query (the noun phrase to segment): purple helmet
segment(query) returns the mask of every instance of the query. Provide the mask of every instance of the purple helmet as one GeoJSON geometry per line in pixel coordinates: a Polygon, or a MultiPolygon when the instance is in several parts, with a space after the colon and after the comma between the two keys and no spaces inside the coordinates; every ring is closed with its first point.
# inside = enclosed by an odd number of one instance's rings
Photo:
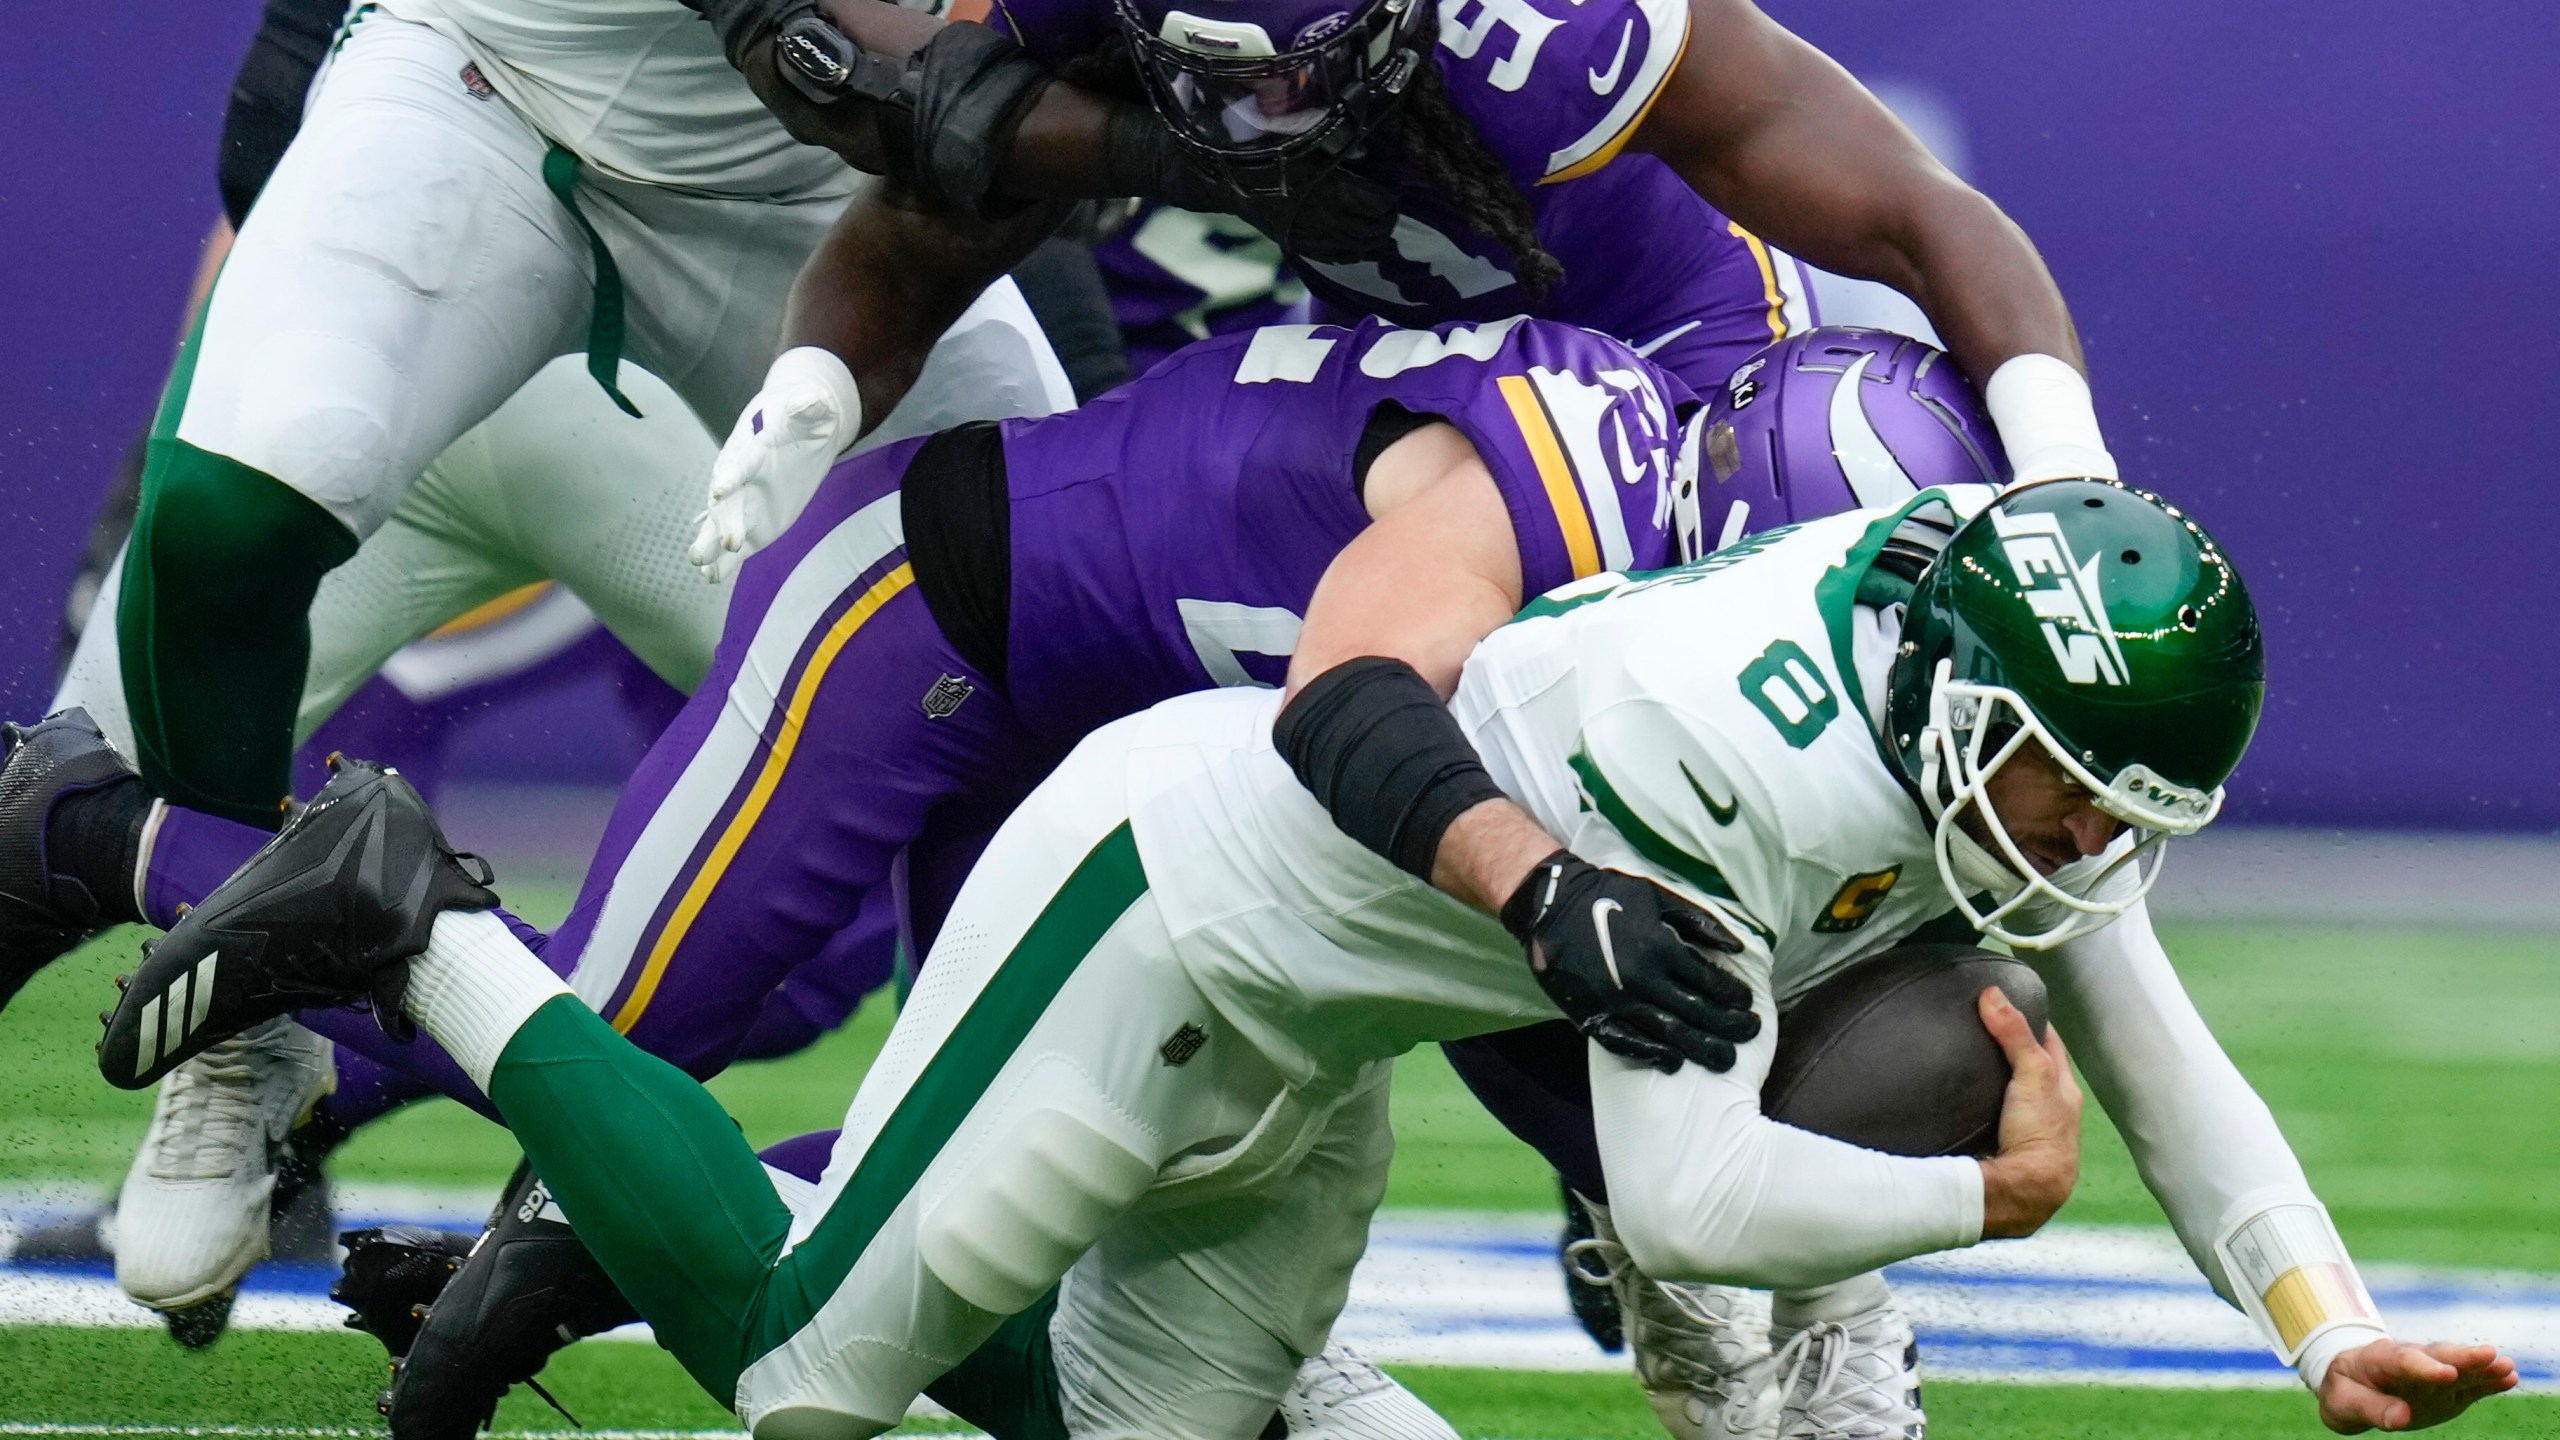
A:
{"type": "Polygon", "coordinates": [[[1761,350],[1741,365],[1690,424],[1682,460],[1697,472],[1698,522],[1705,551],[1720,548],[1747,534],[1865,507],[1898,503],[1922,487],[1968,482],[2006,483],[2009,473],[2004,450],[1972,387],[1945,353],[1909,336],[1873,329],[1827,326],[1796,335],[1761,350]]]}
{"type": "Polygon", "coordinates": [[[1113,0],[1152,103],[1177,139],[1249,190],[1278,189],[1283,166],[1303,159],[1337,157],[1359,141],[1392,107],[1426,57],[1437,11],[1431,0],[1113,0]]]}

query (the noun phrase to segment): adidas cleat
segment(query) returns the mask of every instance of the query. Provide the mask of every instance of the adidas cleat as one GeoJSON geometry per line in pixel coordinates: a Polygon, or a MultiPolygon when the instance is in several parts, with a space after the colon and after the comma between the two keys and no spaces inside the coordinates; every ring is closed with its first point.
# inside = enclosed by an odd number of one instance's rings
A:
{"type": "Polygon", "coordinates": [[[49,852],[48,824],[59,801],[126,782],[141,782],[83,709],[63,709],[35,726],[0,725],[0,858],[0,1007],[5,1007],[32,975],[108,924],[105,906],[49,852]]]}
{"type": "Polygon", "coordinates": [[[151,946],[108,1020],[98,1058],[107,1081],[128,1090],[148,1085],[216,1043],[263,1020],[302,1008],[369,997],[384,1030],[404,1038],[413,1032],[398,1005],[406,989],[408,961],[425,949],[435,918],[446,910],[493,908],[486,869],[474,876],[448,845],[426,804],[403,777],[385,766],[333,758],[333,775],[314,800],[248,862],[151,946]]]}
{"type": "Polygon", "coordinates": [[[395,1359],[406,1356],[428,1311],[469,1255],[475,1241],[470,1235],[408,1226],[385,1226],[349,1232],[340,1238],[347,1251],[340,1279],[331,1285],[330,1298],[351,1309],[345,1327],[376,1336],[395,1359]]]}
{"type": "Polygon", "coordinates": [[[508,1389],[522,1382],[559,1408],[533,1379],[552,1355],[572,1342],[641,1318],[557,1211],[540,1181],[521,1165],[488,1229],[428,1311],[405,1356],[396,1362],[386,1409],[392,1440],[468,1440],[488,1422],[508,1389]]]}

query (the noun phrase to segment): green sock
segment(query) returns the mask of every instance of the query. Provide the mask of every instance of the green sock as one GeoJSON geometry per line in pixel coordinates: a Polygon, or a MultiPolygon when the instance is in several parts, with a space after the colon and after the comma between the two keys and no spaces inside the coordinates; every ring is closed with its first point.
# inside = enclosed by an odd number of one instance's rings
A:
{"type": "Polygon", "coordinates": [[[1050,1324],[1059,1301],[1055,1288],[1029,1308],[1008,1318],[999,1330],[959,1365],[925,1389],[928,1396],[964,1420],[985,1430],[994,1440],[1066,1440],[1067,1431],[1050,1338],[1050,1324]]]}
{"type": "Polygon", "coordinates": [[[488,1094],[578,1233],[680,1363],[724,1405],[734,1398],[753,1318],[792,1219],[735,1122],[698,1083],[673,1066],[636,1048],[572,996],[561,995],[543,1004],[508,1040],[490,1079],[488,1094]]]}

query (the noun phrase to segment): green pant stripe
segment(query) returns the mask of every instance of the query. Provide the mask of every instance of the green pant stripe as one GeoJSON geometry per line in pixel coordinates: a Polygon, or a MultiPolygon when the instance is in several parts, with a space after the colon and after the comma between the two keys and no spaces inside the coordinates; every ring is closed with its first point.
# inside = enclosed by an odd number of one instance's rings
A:
{"type": "Polygon", "coordinates": [[[582,165],[575,154],[553,141],[544,158],[542,173],[545,184],[559,200],[588,243],[595,271],[587,352],[587,370],[621,411],[636,419],[641,414],[618,386],[618,366],[625,338],[624,291],[618,267],[608,246],[575,199],[575,183],[582,165]]]}
{"type": "Polygon", "coordinates": [[[1145,892],[1147,883],[1129,825],[1123,822],[1089,852],[1028,929],[896,1106],[837,1200],[812,1233],[778,1268],[743,1363],[751,1364],[805,1326],[829,1298],[1020,1046],[1087,954],[1145,892]]]}

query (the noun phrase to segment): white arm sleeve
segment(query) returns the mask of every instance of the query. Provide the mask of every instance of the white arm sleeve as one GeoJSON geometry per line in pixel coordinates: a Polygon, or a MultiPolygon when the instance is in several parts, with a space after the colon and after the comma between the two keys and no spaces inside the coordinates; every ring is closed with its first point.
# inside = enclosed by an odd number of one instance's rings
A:
{"type": "MultiPolygon", "coordinates": [[[[2186,993],[2148,919],[2146,906],[2136,905],[2110,925],[2031,959],[2047,979],[2054,1015],[2094,1096],[2122,1133],[2145,1183],[2161,1203],[2190,1255],[2224,1299],[2243,1302],[2218,1253],[2218,1243],[2237,1226],[2276,1207],[2301,1206],[2325,1214],[2270,1111],[2225,1053],[2186,993]]],[[[2340,1326],[2316,1337],[2296,1362],[2303,1379],[2316,1389],[2335,1353],[2384,1335],[2379,1323],[2340,1326]]]]}
{"type": "MultiPolygon", "coordinates": [[[[1691,1063],[1668,1075],[1589,1047],[1597,1136],[1615,1227],[1639,1270],[1658,1280],[1708,1281],[1760,1288],[1800,1288],[1839,1281],[1912,1256],[1975,1244],[1981,1237],[1983,1194],[1979,1163],[1966,1157],[1915,1159],[1888,1156],[1777,1123],[1760,1114],[1759,1095],[1776,1046],[1775,1026],[1767,1026],[1720,1075],[1691,1063]]],[[[1755,985],[1762,1016],[1773,1013],[1765,988],[1755,985]]]]}

